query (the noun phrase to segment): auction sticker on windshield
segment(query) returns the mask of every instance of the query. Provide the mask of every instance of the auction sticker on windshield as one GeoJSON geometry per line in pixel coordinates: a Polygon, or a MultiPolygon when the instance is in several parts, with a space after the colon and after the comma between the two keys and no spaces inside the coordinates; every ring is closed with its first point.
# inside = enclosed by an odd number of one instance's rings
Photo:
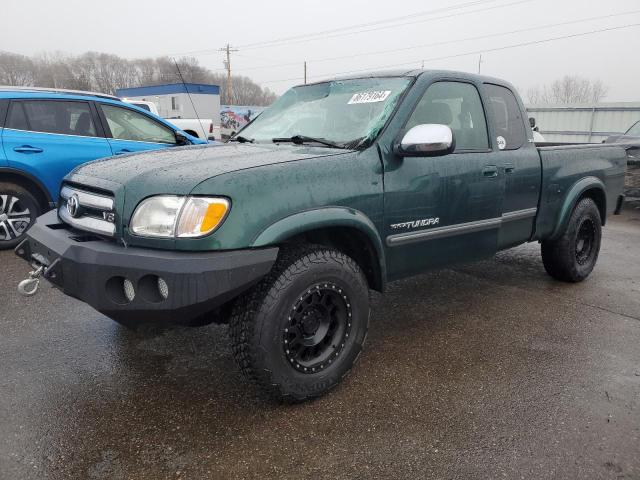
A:
{"type": "Polygon", "coordinates": [[[348,102],[348,104],[374,103],[378,102],[382,102],[386,100],[391,93],[391,91],[370,91],[368,92],[363,92],[354,94],[348,102]]]}

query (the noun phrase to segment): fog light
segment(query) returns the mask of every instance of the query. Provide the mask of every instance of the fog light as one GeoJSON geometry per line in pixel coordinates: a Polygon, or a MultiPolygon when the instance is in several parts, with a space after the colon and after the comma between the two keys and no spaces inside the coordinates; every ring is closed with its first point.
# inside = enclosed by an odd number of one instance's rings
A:
{"type": "Polygon", "coordinates": [[[169,288],[166,282],[163,278],[159,277],[158,276],[157,284],[160,294],[165,300],[168,298],[169,292],[169,288]]]}
{"type": "Polygon", "coordinates": [[[135,291],[133,283],[128,279],[124,279],[123,285],[124,291],[125,296],[129,302],[133,301],[135,297],[135,291]]]}

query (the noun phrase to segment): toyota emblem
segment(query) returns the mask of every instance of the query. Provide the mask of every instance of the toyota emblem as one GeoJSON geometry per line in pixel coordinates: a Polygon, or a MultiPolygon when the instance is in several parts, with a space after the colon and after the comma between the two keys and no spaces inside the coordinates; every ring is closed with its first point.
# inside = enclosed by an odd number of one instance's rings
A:
{"type": "Polygon", "coordinates": [[[70,216],[75,218],[78,214],[79,210],[79,200],[78,195],[74,194],[68,198],[66,206],[68,212],[70,216]]]}

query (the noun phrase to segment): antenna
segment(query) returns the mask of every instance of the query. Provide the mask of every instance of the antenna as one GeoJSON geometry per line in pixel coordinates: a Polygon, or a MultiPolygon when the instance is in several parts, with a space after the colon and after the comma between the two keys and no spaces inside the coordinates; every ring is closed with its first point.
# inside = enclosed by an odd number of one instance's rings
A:
{"type": "Polygon", "coordinates": [[[185,82],[175,57],[174,56],[173,60],[182,83],[184,87],[189,99],[197,119],[201,129],[202,129],[204,136],[203,135],[204,140],[207,140],[207,134],[198,114],[197,110],[191,96],[188,88],[185,82]]]}

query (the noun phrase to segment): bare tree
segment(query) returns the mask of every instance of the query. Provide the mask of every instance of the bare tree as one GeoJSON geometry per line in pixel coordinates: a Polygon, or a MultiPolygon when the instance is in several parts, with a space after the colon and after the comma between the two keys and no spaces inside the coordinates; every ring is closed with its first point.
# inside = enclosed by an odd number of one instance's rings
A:
{"type": "Polygon", "coordinates": [[[585,103],[596,103],[605,98],[608,92],[608,87],[600,80],[594,80],[594,81],[577,76],[569,76],[567,75],[549,84],[542,87],[538,86],[531,88],[527,91],[527,96],[529,104],[562,104],[585,103]]]}
{"type": "Polygon", "coordinates": [[[182,57],[175,60],[169,57],[163,57],[128,60],[116,55],[96,52],[88,52],[78,56],[69,55],[59,52],[43,54],[32,58],[7,52],[0,52],[0,84],[19,86],[36,86],[98,91],[113,94],[119,88],[161,84],[166,83],[180,83],[183,77],[185,82],[218,84],[221,88],[221,103],[225,104],[262,106],[270,104],[278,97],[268,89],[261,87],[250,79],[242,76],[234,77],[234,94],[232,99],[226,98],[226,76],[215,73],[200,65],[196,58],[190,57],[182,57]],[[176,63],[182,76],[177,72],[176,63]]]}
{"type": "Polygon", "coordinates": [[[35,78],[35,67],[33,61],[28,57],[7,52],[0,52],[0,84],[20,86],[33,86],[35,78]]]}

